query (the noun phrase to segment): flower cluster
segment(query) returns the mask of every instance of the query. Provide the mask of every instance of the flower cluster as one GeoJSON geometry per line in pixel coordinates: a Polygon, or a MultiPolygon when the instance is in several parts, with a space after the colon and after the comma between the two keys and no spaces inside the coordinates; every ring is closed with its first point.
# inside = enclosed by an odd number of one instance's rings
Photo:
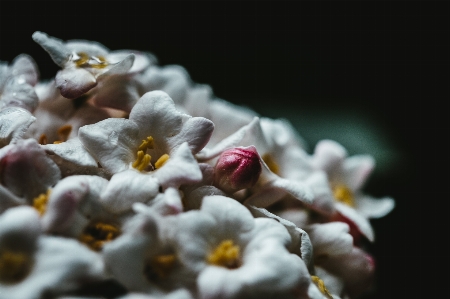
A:
{"type": "Polygon", "coordinates": [[[131,50],[112,51],[99,43],[83,40],[63,41],[36,31],[32,37],[61,69],[52,80],[40,80],[37,64],[29,55],[21,54],[13,62],[0,64],[0,297],[5,298],[117,298],[124,299],[167,298],[288,298],[294,299],[355,298],[370,290],[374,275],[374,260],[365,248],[375,239],[370,219],[384,216],[394,208],[394,200],[390,198],[374,198],[364,193],[363,187],[374,167],[374,159],[367,155],[349,156],[344,147],[330,139],[319,142],[312,153],[306,152],[305,143],[287,120],[262,117],[253,111],[214,97],[210,86],[193,83],[186,70],[176,65],[160,66],[153,54],[131,50]],[[118,291],[114,295],[107,292],[113,287],[118,291]]]}

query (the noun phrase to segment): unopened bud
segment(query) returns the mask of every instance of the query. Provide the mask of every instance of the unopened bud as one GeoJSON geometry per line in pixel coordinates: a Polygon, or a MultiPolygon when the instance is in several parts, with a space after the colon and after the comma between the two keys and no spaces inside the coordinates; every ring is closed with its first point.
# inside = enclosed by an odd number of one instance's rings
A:
{"type": "Polygon", "coordinates": [[[260,159],[255,147],[253,145],[248,147],[244,147],[234,148],[224,151],[219,158],[215,167],[214,181],[214,185],[220,189],[228,193],[233,193],[243,189],[252,187],[257,182],[262,170],[260,159]]]}

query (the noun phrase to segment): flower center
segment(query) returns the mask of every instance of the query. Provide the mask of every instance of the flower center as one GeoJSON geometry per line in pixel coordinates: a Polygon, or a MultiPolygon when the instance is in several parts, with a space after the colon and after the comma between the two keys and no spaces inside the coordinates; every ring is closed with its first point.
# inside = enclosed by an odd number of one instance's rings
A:
{"type": "Polygon", "coordinates": [[[237,268],[241,265],[240,256],[240,247],[234,244],[233,240],[224,240],[208,255],[207,260],[208,263],[213,265],[225,267],[231,269],[237,268]]]}
{"type": "Polygon", "coordinates": [[[323,281],[317,276],[311,276],[311,278],[313,282],[318,288],[320,291],[325,297],[329,299],[333,299],[332,295],[330,293],[327,289],[323,281]]]}
{"type": "Polygon", "coordinates": [[[24,253],[9,251],[11,250],[3,250],[0,254],[0,283],[16,283],[20,281],[26,277],[30,270],[32,265],[30,256],[24,253]]]}
{"type": "Polygon", "coordinates": [[[347,186],[343,185],[337,185],[332,188],[335,199],[339,202],[341,202],[349,206],[353,207],[355,206],[353,193],[352,192],[347,186]]]}
{"type": "Polygon", "coordinates": [[[79,238],[80,242],[84,243],[93,250],[99,251],[103,248],[104,244],[116,238],[120,233],[119,228],[114,225],[102,222],[95,222],[90,224],[86,227],[82,233],[79,238]]]}
{"type": "Polygon", "coordinates": [[[165,278],[168,276],[174,267],[177,260],[175,254],[168,254],[164,255],[159,255],[153,258],[145,264],[144,273],[146,277],[150,280],[154,281],[158,279],[165,278]]]}
{"type": "Polygon", "coordinates": [[[268,153],[267,153],[262,156],[262,158],[263,160],[269,168],[273,173],[279,175],[279,166],[275,161],[273,157],[268,153]]]}
{"type": "Polygon", "coordinates": [[[163,154],[154,164],[154,166],[150,164],[151,159],[150,155],[146,153],[147,149],[153,149],[154,147],[154,140],[152,136],[148,136],[145,140],[143,140],[137,151],[137,157],[135,161],[133,162],[132,167],[140,171],[142,171],[146,169],[149,164],[155,169],[157,169],[161,167],[166,163],[169,158],[169,154],[163,154]]]}
{"type": "Polygon", "coordinates": [[[103,56],[97,56],[99,57],[94,56],[90,56],[86,53],[84,52],[80,52],[74,54],[72,59],[77,67],[89,67],[93,68],[100,69],[104,68],[109,65],[109,64],[103,56]]]}
{"type": "Polygon", "coordinates": [[[49,197],[51,193],[51,189],[49,188],[46,193],[43,193],[33,199],[33,207],[38,211],[41,216],[46,212],[46,209],[49,197]]]}

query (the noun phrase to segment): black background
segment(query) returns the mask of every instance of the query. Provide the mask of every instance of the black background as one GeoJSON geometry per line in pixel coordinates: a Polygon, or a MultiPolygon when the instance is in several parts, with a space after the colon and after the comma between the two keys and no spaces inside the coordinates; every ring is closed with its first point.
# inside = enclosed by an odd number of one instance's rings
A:
{"type": "Polygon", "coordinates": [[[61,1],[57,2],[0,2],[0,61],[11,61],[20,53],[30,54],[38,64],[42,78],[52,78],[58,69],[44,50],[31,40],[33,31],[42,31],[61,39],[82,39],[98,41],[112,50],[133,49],[149,51],[157,56],[161,65],[178,64],[186,68],[194,82],[210,84],[217,97],[248,106],[265,116],[289,118],[312,148],[319,139],[333,138],[348,148],[350,154],[373,154],[377,161],[377,168],[367,184],[365,192],[378,197],[387,195],[396,198],[397,206],[391,214],[372,222],[376,233],[376,242],[368,248],[377,261],[376,290],[366,298],[406,298],[414,295],[419,298],[432,298],[448,289],[448,263],[449,155],[449,82],[450,6],[448,2],[324,2],[320,1],[288,2],[275,1],[219,2],[154,2],[80,2],[61,1]]]}

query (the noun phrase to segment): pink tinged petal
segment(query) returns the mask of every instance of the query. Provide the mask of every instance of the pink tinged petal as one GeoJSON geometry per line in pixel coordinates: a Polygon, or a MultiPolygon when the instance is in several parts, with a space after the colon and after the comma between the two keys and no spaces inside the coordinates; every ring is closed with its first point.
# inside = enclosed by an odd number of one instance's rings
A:
{"type": "Polygon", "coordinates": [[[345,284],[345,288],[347,291],[350,298],[355,298],[369,290],[373,283],[375,271],[375,264],[372,257],[361,249],[356,247],[353,247],[350,253],[337,256],[326,260],[321,266],[332,274],[341,278],[345,284]]]}
{"type": "Polygon", "coordinates": [[[330,223],[318,224],[309,225],[308,230],[309,234],[314,250],[314,254],[316,258],[320,258],[320,256],[326,256],[344,254],[350,253],[352,249],[353,245],[353,239],[349,232],[350,228],[347,224],[340,222],[328,222],[330,223]]]}
{"type": "Polygon", "coordinates": [[[182,129],[177,135],[173,137],[168,139],[168,143],[170,148],[175,148],[184,142],[188,143],[189,147],[194,155],[198,153],[208,142],[214,129],[214,124],[209,120],[205,118],[201,117],[192,117],[187,120],[183,125],[182,129]]]}
{"type": "Polygon", "coordinates": [[[383,217],[389,213],[394,209],[395,205],[395,200],[389,197],[378,198],[374,198],[370,196],[365,195],[358,197],[356,204],[356,210],[363,216],[367,218],[379,218],[383,217]]]}
{"type": "Polygon", "coordinates": [[[89,183],[78,176],[76,177],[72,176],[62,180],[53,188],[48,201],[46,211],[42,217],[42,223],[44,230],[48,233],[60,233],[65,231],[70,226],[74,219],[76,211],[81,201],[85,199],[89,191],[89,183]]]}
{"type": "Polygon", "coordinates": [[[68,60],[71,56],[71,51],[64,45],[63,41],[53,37],[49,37],[46,33],[35,31],[32,36],[33,40],[37,43],[49,54],[52,59],[58,66],[63,67],[68,60]]]}
{"type": "Polygon", "coordinates": [[[348,224],[350,228],[350,233],[354,239],[354,241],[357,245],[361,236],[362,235],[366,237],[370,242],[374,242],[374,232],[369,220],[359,213],[354,209],[344,204],[336,203],[335,207],[338,213],[337,213],[329,220],[334,221],[339,221],[344,222],[348,224]]]}
{"type": "Polygon", "coordinates": [[[2,185],[10,190],[19,197],[24,197],[30,200],[42,193],[46,192],[48,188],[54,186],[61,178],[61,174],[58,167],[46,154],[37,142],[33,139],[19,140],[16,144],[8,145],[0,150],[0,178],[2,185]]]}
{"type": "Polygon", "coordinates": [[[228,193],[233,193],[241,189],[250,188],[255,185],[258,180],[262,170],[260,159],[255,147],[251,146],[247,147],[234,148],[224,151],[220,156],[215,166],[214,179],[214,185],[228,193]]]}
{"type": "Polygon", "coordinates": [[[308,233],[303,230],[295,225],[294,223],[276,215],[271,213],[265,209],[252,206],[247,206],[255,218],[256,217],[266,217],[274,220],[282,224],[287,230],[290,235],[291,239],[291,243],[288,247],[289,251],[298,255],[299,255],[308,267],[312,266],[312,260],[313,248],[308,233]]]}
{"type": "Polygon", "coordinates": [[[69,67],[71,68],[65,68],[59,71],[58,72],[55,78],[56,86],[60,91],[62,96],[69,99],[75,99],[81,96],[86,93],[97,85],[97,81],[94,75],[90,72],[85,69],[81,68],[69,67]]]}
{"type": "Polygon", "coordinates": [[[19,108],[10,107],[0,110],[0,148],[7,145],[11,143],[15,143],[23,137],[27,130],[30,126],[36,119],[29,111],[19,108]]]}
{"type": "Polygon", "coordinates": [[[155,198],[159,191],[159,184],[156,178],[149,175],[142,174],[133,169],[129,169],[118,173],[112,176],[110,181],[101,195],[100,200],[106,209],[112,213],[119,214],[131,210],[132,205],[137,202],[145,203],[155,198]]]}
{"type": "Polygon", "coordinates": [[[35,249],[35,244],[41,232],[41,227],[38,213],[34,208],[27,206],[22,206],[18,207],[14,207],[9,209],[0,215],[0,247],[1,249],[5,248],[10,250],[30,252],[35,249]]]}
{"type": "Polygon", "coordinates": [[[313,165],[318,169],[324,170],[326,172],[330,175],[335,175],[335,172],[338,171],[347,155],[347,152],[343,146],[336,142],[331,140],[321,140],[316,146],[314,151],[313,158],[313,165]]]}
{"type": "Polygon", "coordinates": [[[163,91],[152,91],[146,93],[141,97],[133,108],[130,114],[129,119],[135,122],[140,129],[139,138],[144,139],[148,136],[152,136],[155,141],[155,147],[161,144],[165,144],[165,140],[178,134],[182,127],[182,114],[176,110],[173,100],[163,91]]]}
{"type": "Polygon", "coordinates": [[[135,123],[126,119],[111,118],[104,120],[92,125],[88,125],[84,126],[79,129],[79,138],[82,143],[97,161],[100,162],[101,166],[112,173],[119,172],[128,169],[129,163],[134,161],[136,152],[140,142],[138,138],[138,133],[139,129],[135,123]]]}
{"type": "Polygon", "coordinates": [[[375,166],[375,161],[373,157],[368,155],[358,155],[347,158],[344,162],[343,167],[343,174],[345,178],[345,183],[351,190],[355,191],[359,190],[363,187],[371,173],[372,173],[375,166]]]}
{"type": "Polygon", "coordinates": [[[238,130],[232,134],[222,140],[211,148],[205,148],[196,155],[196,158],[200,161],[206,161],[211,159],[219,155],[224,151],[231,148],[239,146],[244,137],[250,132],[254,130],[256,126],[259,126],[259,118],[255,117],[250,123],[242,127],[238,130]]]}
{"type": "Polygon", "coordinates": [[[20,83],[17,79],[13,78],[6,83],[1,99],[3,107],[19,107],[27,110],[31,112],[35,111],[39,103],[39,100],[32,86],[26,83],[20,83]]]}
{"type": "Polygon", "coordinates": [[[11,75],[18,78],[20,83],[26,83],[34,87],[38,82],[39,76],[39,72],[36,63],[32,57],[26,54],[19,54],[14,60],[11,67],[11,75]]]}
{"type": "Polygon", "coordinates": [[[187,143],[182,143],[162,167],[153,172],[152,175],[157,179],[161,186],[165,189],[169,187],[175,187],[177,188],[184,184],[189,184],[196,183],[202,180],[202,173],[200,170],[198,163],[192,154],[187,143]]]}

